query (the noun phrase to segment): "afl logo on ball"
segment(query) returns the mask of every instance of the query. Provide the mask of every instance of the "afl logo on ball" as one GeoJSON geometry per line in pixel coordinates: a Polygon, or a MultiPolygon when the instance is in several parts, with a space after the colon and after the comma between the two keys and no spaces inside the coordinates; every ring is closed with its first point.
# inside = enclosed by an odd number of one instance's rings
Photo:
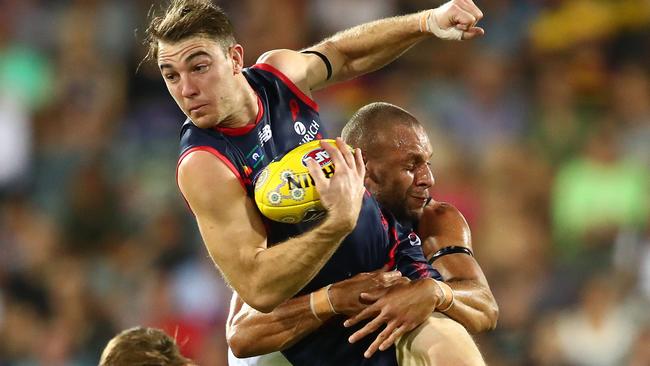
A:
{"type": "Polygon", "coordinates": [[[419,246],[421,245],[421,241],[417,234],[411,232],[408,237],[411,246],[419,246]]]}
{"type": "Polygon", "coordinates": [[[300,121],[296,121],[294,124],[294,129],[296,133],[300,135],[304,135],[306,133],[306,129],[305,125],[301,122],[300,121]]]}
{"type": "Polygon", "coordinates": [[[307,167],[306,160],[310,158],[314,159],[320,166],[321,168],[327,165],[331,162],[331,159],[328,152],[320,148],[311,151],[305,154],[302,158],[302,162],[303,166],[307,167]]]}

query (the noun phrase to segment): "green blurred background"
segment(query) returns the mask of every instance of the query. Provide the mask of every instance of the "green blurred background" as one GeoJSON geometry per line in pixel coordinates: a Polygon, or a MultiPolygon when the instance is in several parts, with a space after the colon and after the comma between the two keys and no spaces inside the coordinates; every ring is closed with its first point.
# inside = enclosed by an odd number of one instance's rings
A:
{"type": "MultiPolygon", "coordinates": [[[[497,330],[476,338],[489,365],[650,365],[650,0],[476,0],[486,15],[481,23],[488,33],[481,41],[461,43],[424,41],[386,69],[315,94],[323,117],[336,133],[355,109],[371,101],[388,101],[410,110],[427,126],[434,148],[435,198],[458,206],[471,224],[476,255],[485,271],[501,309],[497,330]]],[[[170,97],[154,64],[145,64],[136,70],[145,52],[141,40],[151,0],[0,0],[0,366],[65,365],[96,365],[103,345],[118,331],[138,324],[161,327],[176,335],[185,353],[203,365],[226,365],[224,327],[230,292],[209,259],[174,181],[179,127],[183,117],[170,97]]],[[[374,19],[434,7],[441,2],[410,0],[240,0],[220,2],[233,20],[249,66],[264,51],[275,48],[302,48],[346,27],[374,19]]]]}

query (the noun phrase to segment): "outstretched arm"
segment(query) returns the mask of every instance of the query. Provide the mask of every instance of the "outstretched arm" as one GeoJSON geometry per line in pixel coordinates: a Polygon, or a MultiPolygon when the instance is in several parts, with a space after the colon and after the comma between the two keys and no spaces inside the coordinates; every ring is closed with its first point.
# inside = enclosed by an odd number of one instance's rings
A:
{"type": "Polygon", "coordinates": [[[289,50],[275,50],[267,52],[258,59],[259,63],[269,63],[287,75],[301,90],[309,95],[311,90],[320,89],[331,83],[350,79],[378,69],[393,61],[417,43],[434,35],[444,39],[471,39],[484,35],[484,29],[475,26],[483,15],[479,8],[470,0],[452,0],[442,6],[417,13],[374,21],[335,34],[307,50],[321,52],[331,63],[331,77],[327,79],[327,68],[318,55],[301,53],[289,50]]]}

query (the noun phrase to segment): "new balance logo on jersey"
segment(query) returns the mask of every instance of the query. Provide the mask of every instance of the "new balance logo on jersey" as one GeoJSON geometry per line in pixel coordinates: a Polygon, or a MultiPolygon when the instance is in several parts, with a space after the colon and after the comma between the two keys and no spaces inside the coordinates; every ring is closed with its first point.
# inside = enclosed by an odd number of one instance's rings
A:
{"type": "Polygon", "coordinates": [[[270,140],[272,136],[271,126],[267,124],[262,127],[258,134],[260,145],[264,145],[264,143],[270,140]]]}

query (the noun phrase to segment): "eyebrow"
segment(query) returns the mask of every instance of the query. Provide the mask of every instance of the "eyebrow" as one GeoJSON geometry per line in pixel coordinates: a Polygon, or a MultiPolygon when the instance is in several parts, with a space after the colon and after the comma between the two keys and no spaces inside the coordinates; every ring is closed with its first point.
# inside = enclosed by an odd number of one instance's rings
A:
{"type": "Polygon", "coordinates": [[[431,159],[433,155],[434,154],[432,154],[426,158],[424,158],[424,155],[419,153],[409,152],[406,157],[410,160],[423,161],[427,161],[431,159]]]}
{"type": "MultiPolygon", "coordinates": [[[[198,57],[203,56],[212,57],[205,51],[202,50],[194,52],[187,57],[185,59],[183,62],[186,64],[190,62],[194,59],[198,57]]],[[[162,70],[166,68],[172,68],[174,67],[170,64],[163,64],[159,65],[160,70],[162,70]]]]}

